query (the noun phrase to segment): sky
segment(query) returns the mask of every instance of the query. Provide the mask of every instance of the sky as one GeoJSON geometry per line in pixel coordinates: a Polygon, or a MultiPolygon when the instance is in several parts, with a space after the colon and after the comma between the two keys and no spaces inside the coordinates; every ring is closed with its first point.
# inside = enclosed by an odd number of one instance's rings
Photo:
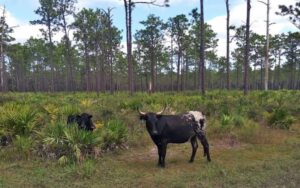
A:
{"type": "MultiPolygon", "coordinates": [[[[7,21],[10,26],[14,27],[14,32],[12,35],[16,40],[16,42],[24,42],[32,36],[33,37],[42,38],[41,34],[39,30],[40,26],[36,26],[30,25],[29,21],[35,20],[40,18],[34,12],[39,6],[39,0],[0,0],[1,13],[5,5],[7,21]]],[[[158,7],[140,4],[136,6],[133,12],[133,33],[137,30],[143,28],[139,22],[145,20],[149,14],[154,14],[160,17],[165,21],[179,14],[189,14],[193,8],[199,8],[200,5],[199,0],[170,0],[170,7],[158,7]]],[[[226,50],[226,11],[225,0],[204,0],[204,16],[205,22],[208,22],[216,33],[219,40],[217,52],[218,56],[225,56],[226,50]]],[[[125,16],[123,4],[123,0],[77,0],[76,9],[77,12],[83,8],[100,8],[102,9],[113,8],[113,24],[123,31],[123,39],[122,43],[125,44],[125,16]]],[[[293,5],[299,0],[270,0],[271,7],[270,14],[270,22],[273,23],[270,28],[270,33],[275,34],[292,31],[291,32],[297,31],[297,28],[289,22],[288,18],[276,15],[275,12],[279,11],[278,5],[282,4],[287,5],[293,5]]],[[[266,6],[257,0],[252,0],[251,17],[250,16],[251,28],[256,33],[264,35],[266,26],[266,6]]],[[[229,0],[231,15],[231,25],[239,26],[246,23],[246,0],[229,0]]],[[[62,34],[56,34],[55,39],[59,40],[62,34]]],[[[159,2],[163,2],[163,0],[156,0],[159,2]]],[[[146,2],[151,0],[142,0],[146,2]]],[[[268,0],[260,0],[265,2],[268,0]]]]}

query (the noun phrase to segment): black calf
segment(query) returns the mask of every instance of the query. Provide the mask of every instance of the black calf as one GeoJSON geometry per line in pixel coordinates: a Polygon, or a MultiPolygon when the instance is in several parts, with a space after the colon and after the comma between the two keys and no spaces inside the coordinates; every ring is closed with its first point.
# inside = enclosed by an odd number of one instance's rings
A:
{"type": "Polygon", "coordinates": [[[80,114],[82,115],[69,115],[67,120],[67,124],[77,123],[79,129],[83,129],[89,131],[93,131],[95,129],[95,125],[93,123],[91,119],[92,117],[92,115],[85,113],[80,114]]]}

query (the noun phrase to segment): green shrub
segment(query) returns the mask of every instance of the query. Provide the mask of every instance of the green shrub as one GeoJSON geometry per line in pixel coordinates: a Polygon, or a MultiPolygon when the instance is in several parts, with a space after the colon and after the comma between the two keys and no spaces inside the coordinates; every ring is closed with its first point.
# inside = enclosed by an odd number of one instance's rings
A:
{"type": "Polygon", "coordinates": [[[124,124],[121,121],[117,120],[110,120],[105,124],[103,129],[102,132],[103,146],[105,149],[109,148],[114,147],[121,144],[126,141],[128,135],[128,131],[124,124]]]}
{"type": "Polygon", "coordinates": [[[31,137],[25,136],[21,136],[17,135],[15,140],[14,140],[13,144],[17,151],[20,156],[25,156],[27,159],[30,154],[30,153],[33,148],[33,143],[34,143],[31,137]]]}
{"type": "Polygon", "coordinates": [[[77,128],[77,126],[73,126],[64,130],[64,138],[65,136],[67,146],[73,151],[73,157],[74,155],[78,161],[82,155],[86,155],[91,153],[93,148],[100,145],[102,140],[100,135],[98,131],[93,132],[82,130],[77,128]]]}
{"type": "Polygon", "coordinates": [[[222,127],[229,126],[231,123],[232,125],[233,119],[230,115],[223,114],[221,117],[221,125],[222,127]]]}
{"type": "Polygon", "coordinates": [[[81,165],[82,170],[78,171],[79,175],[82,177],[89,179],[93,176],[96,169],[95,162],[92,160],[85,160],[81,165]]]}
{"type": "Polygon", "coordinates": [[[236,114],[234,114],[232,118],[233,125],[236,127],[243,127],[245,124],[245,119],[242,115],[236,114]]]}
{"type": "Polygon", "coordinates": [[[248,122],[245,122],[244,126],[236,130],[238,137],[239,140],[242,141],[250,143],[255,143],[257,142],[256,138],[260,130],[258,124],[257,124],[250,120],[246,121],[248,122]]]}
{"type": "Polygon", "coordinates": [[[47,157],[48,158],[59,158],[62,156],[70,154],[70,150],[67,146],[67,142],[65,136],[64,138],[64,133],[66,129],[66,125],[62,123],[57,123],[55,124],[50,124],[44,128],[41,132],[38,132],[39,137],[41,141],[41,145],[39,153],[43,156],[47,157]]]}
{"type": "Polygon", "coordinates": [[[263,119],[263,109],[258,106],[254,105],[249,105],[246,111],[246,113],[247,117],[256,121],[259,121],[263,119]]]}
{"type": "Polygon", "coordinates": [[[289,129],[295,120],[293,117],[294,116],[289,115],[287,110],[280,108],[279,109],[275,109],[269,116],[268,119],[268,123],[270,127],[282,129],[289,129]]]}
{"type": "Polygon", "coordinates": [[[65,161],[64,156],[78,161],[90,154],[91,154],[94,147],[100,146],[102,139],[100,133],[96,131],[94,132],[87,131],[78,129],[77,125],[71,125],[68,127],[62,123],[57,123],[59,124],[49,125],[40,135],[44,145],[45,151],[43,152],[54,154],[54,157],[58,159],[58,157],[60,162],[65,161]]]}
{"type": "Polygon", "coordinates": [[[37,117],[37,113],[31,106],[27,105],[22,105],[11,103],[8,104],[3,106],[0,110],[1,115],[0,122],[0,127],[7,132],[8,132],[12,135],[27,135],[31,133],[35,130],[37,125],[36,121],[37,117]]]}
{"type": "Polygon", "coordinates": [[[79,114],[80,112],[80,110],[78,106],[74,105],[66,105],[62,106],[59,110],[59,115],[60,113],[62,117],[66,117],[70,115],[79,114]]]}

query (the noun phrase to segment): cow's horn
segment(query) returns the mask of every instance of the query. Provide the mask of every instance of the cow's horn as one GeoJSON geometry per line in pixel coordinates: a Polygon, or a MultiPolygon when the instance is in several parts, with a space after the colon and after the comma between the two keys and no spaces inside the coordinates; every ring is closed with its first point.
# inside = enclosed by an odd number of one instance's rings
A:
{"type": "Polygon", "coordinates": [[[146,112],[139,111],[141,110],[138,108],[138,111],[140,115],[146,115],[146,112]]]}
{"type": "Polygon", "coordinates": [[[162,111],[155,113],[158,115],[160,115],[165,111],[166,107],[167,106],[165,106],[162,111]]]}

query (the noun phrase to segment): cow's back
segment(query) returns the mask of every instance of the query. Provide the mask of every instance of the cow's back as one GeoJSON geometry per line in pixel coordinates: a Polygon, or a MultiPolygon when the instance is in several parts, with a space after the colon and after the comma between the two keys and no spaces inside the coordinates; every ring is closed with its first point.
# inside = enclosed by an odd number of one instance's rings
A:
{"type": "Polygon", "coordinates": [[[176,115],[164,115],[166,116],[162,116],[159,121],[159,127],[163,128],[162,129],[162,134],[161,136],[166,139],[169,143],[183,143],[188,141],[191,137],[195,136],[195,133],[191,125],[192,124],[188,122],[180,116],[176,115]]]}

